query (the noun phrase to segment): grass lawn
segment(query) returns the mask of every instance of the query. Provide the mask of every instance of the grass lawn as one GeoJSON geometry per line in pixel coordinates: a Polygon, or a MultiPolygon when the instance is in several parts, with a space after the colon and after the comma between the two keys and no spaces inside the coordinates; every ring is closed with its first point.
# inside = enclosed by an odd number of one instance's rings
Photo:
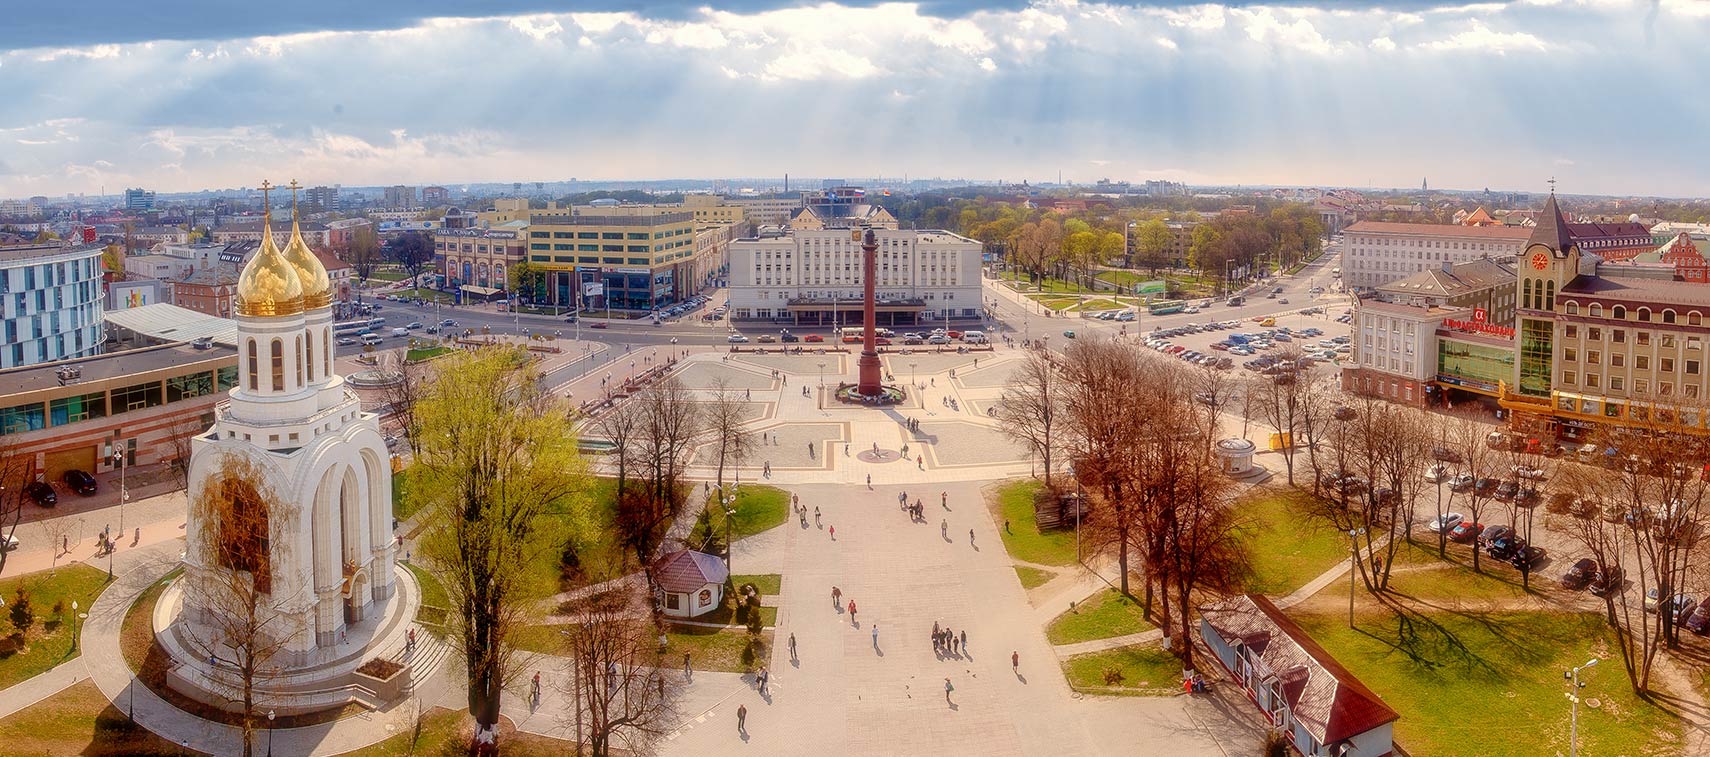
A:
{"type": "MultiPolygon", "coordinates": [[[[1079,293],[1087,290],[1075,283],[1051,278],[1043,278],[1038,282],[1036,291],[1062,293],[1079,293]]],[[[1025,284],[1031,282],[1029,275],[1024,272],[1008,271],[1002,275],[1005,280],[1014,281],[1025,284]]]]}
{"type": "MultiPolygon", "coordinates": [[[[684,652],[690,653],[690,668],[697,670],[719,672],[749,672],[768,659],[768,653],[760,652],[755,665],[743,663],[742,653],[750,638],[745,630],[732,627],[719,629],[693,626],[673,625],[668,631],[667,657],[679,663],[684,652]]],[[[770,650],[774,636],[772,631],[764,631],[761,635],[765,650],[770,650]]]]}
{"type": "Polygon", "coordinates": [[[20,648],[9,639],[0,642],[0,688],[8,687],[46,671],[72,658],[74,614],[70,606],[74,600],[85,611],[108,582],[106,571],[82,564],[76,563],[58,567],[52,575],[36,573],[0,581],[0,596],[6,603],[5,628],[10,632],[14,629],[9,612],[15,605],[20,586],[28,592],[34,620],[20,648]],[[60,615],[53,612],[55,605],[62,602],[64,606],[60,615]]]}
{"type": "Polygon", "coordinates": [[[0,742],[5,744],[5,753],[13,755],[81,755],[85,757],[112,755],[184,755],[179,746],[129,722],[124,712],[114,707],[91,680],[87,679],[0,720],[0,742]]]}
{"type": "Polygon", "coordinates": [[[1181,691],[1182,667],[1179,659],[1172,653],[1162,650],[1158,642],[1150,643],[1073,656],[1062,662],[1062,669],[1072,689],[1085,693],[1131,695],[1172,695],[1181,691]],[[1121,680],[1106,684],[1106,672],[1120,673],[1121,680]]]}
{"type": "Polygon", "coordinates": [[[1253,572],[1248,581],[1248,591],[1270,595],[1288,595],[1347,557],[1348,544],[1336,531],[1306,513],[1311,494],[1292,490],[1268,490],[1262,489],[1237,504],[1243,523],[1241,527],[1243,541],[1247,544],[1253,572]]]}
{"type": "MultiPolygon", "coordinates": [[[[473,721],[466,712],[435,707],[421,715],[419,731],[399,734],[369,747],[346,753],[352,757],[403,757],[411,755],[459,755],[467,753],[467,744],[473,733],[473,721]]],[[[500,740],[505,755],[518,755],[529,757],[570,754],[574,749],[574,742],[515,731],[509,720],[501,719],[500,740]]]]}
{"type": "Polygon", "coordinates": [[[1055,311],[1066,311],[1078,305],[1080,301],[1079,298],[1047,295],[1028,295],[1028,297],[1042,305],[1055,311]]]}
{"type": "Polygon", "coordinates": [[[746,575],[738,574],[731,577],[734,586],[740,587],[748,583],[753,583],[763,596],[777,596],[781,591],[781,574],[764,574],[746,575]]]}
{"type": "Polygon", "coordinates": [[[449,596],[442,582],[435,576],[417,564],[408,562],[407,566],[416,579],[421,588],[421,606],[418,611],[417,621],[439,636],[444,637],[446,633],[445,622],[447,615],[450,611],[449,596]]]}
{"type": "Polygon", "coordinates": [[[1157,280],[1157,277],[1143,275],[1132,271],[1124,270],[1102,271],[1096,278],[1127,288],[1132,288],[1137,282],[1157,280]]]}
{"type": "Polygon", "coordinates": [[[368,280],[373,281],[380,281],[395,282],[405,280],[410,276],[402,270],[375,270],[369,275],[368,280]]]}
{"type": "Polygon", "coordinates": [[[1080,303],[1076,309],[1080,311],[1100,311],[1118,309],[1125,307],[1110,299],[1090,299],[1080,303]]]}
{"type": "Polygon", "coordinates": [[[1139,603],[1124,596],[1115,589],[1108,588],[1077,604],[1074,609],[1065,612],[1053,620],[1047,629],[1048,640],[1055,645],[1067,644],[1109,638],[1142,632],[1154,628],[1142,616],[1142,609],[1139,603]]]}
{"type": "Polygon", "coordinates": [[[419,298],[429,302],[443,302],[449,304],[454,301],[451,295],[431,289],[423,288],[403,289],[392,293],[402,297],[411,298],[419,298]]]}
{"type": "Polygon", "coordinates": [[[1007,524],[1008,528],[1001,534],[1006,550],[1013,559],[1051,566],[1068,566],[1076,563],[1074,532],[1067,530],[1044,532],[1038,530],[1034,516],[1033,497],[1043,486],[1041,482],[1030,479],[1020,479],[1003,485],[997,490],[995,500],[987,504],[997,510],[996,516],[1007,524]]]}
{"type": "Polygon", "coordinates": [[[406,468],[393,474],[392,487],[393,509],[393,517],[401,522],[407,520],[421,508],[422,502],[412,499],[409,495],[409,486],[412,473],[410,469],[406,468]]]}
{"type": "Polygon", "coordinates": [[[1045,584],[1057,576],[1057,573],[1027,566],[1013,566],[1024,589],[1032,589],[1045,584]]]}
{"type": "Polygon", "coordinates": [[[440,346],[420,348],[412,348],[407,351],[405,359],[409,362],[417,362],[430,359],[446,353],[451,352],[451,348],[440,346]]]}
{"type": "Polygon", "coordinates": [[[1569,714],[1561,672],[1596,655],[1607,663],[1582,672],[1584,704],[1596,699],[1597,707],[1579,707],[1581,754],[1681,754],[1683,727],[1668,714],[1633,695],[1610,643],[1610,632],[1597,614],[1554,612],[1408,613],[1405,619],[1368,601],[1357,630],[1348,629],[1345,614],[1302,614],[1294,618],[1342,663],[1403,716],[1395,728],[1397,741],[1414,755],[1495,757],[1568,753],[1569,714]],[[1490,734],[1509,731],[1522,726],[1525,738],[1490,738],[1490,734]]]}
{"type": "MultiPolygon", "coordinates": [[[[1388,587],[1390,591],[1418,599],[1443,600],[1468,599],[1510,599],[1526,596],[1519,572],[1506,564],[1492,559],[1481,560],[1482,574],[1471,569],[1471,549],[1465,545],[1449,544],[1446,561],[1438,558],[1433,534],[1426,533],[1434,540],[1429,544],[1411,544],[1404,542],[1396,548],[1395,565],[1388,587]]],[[[1541,590],[1551,584],[1550,570],[1556,563],[1552,562],[1549,567],[1532,574],[1534,590],[1541,590]]]]}
{"type": "MultiPolygon", "coordinates": [[[[731,539],[738,539],[760,533],[784,523],[789,517],[789,493],[779,488],[762,485],[749,484],[738,487],[734,507],[736,513],[731,522],[731,539]]],[[[725,516],[722,508],[713,506],[709,497],[710,527],[722,538],[725,532],[725,516]]],[[[698,544],[705,542],[706,532],[698,522],[687,543],[698,544]]]]}

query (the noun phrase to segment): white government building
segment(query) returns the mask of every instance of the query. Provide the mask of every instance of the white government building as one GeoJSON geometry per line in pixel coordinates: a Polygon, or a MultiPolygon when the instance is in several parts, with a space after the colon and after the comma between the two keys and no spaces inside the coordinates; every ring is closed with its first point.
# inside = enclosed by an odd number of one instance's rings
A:
{"type": "Polygon", "coordinates": [[[1426,270],[1440,268],[1445,263],[1464,263],[1483,258],[1511,260],[1519,255],[1531,232],[1528,227],[1476,226],[1361,221],[1344,230],[1344,281],[1348,287],[1372,289],[1426,270]]]}
{"type": "MultiPolygon", "coordinates": [[[[735,240],[730,246],[729,304],[732,319],[770,321],[806,326],[862,324],[864,287],[861,245],[862,227],[813,229],[767,229],[756,237],[735,240]]],[[[878,243],[876,270],[876,321],[883,327],[979,318],[982,303],[980,242],[946,231],[874,228],[878,243]]]]}

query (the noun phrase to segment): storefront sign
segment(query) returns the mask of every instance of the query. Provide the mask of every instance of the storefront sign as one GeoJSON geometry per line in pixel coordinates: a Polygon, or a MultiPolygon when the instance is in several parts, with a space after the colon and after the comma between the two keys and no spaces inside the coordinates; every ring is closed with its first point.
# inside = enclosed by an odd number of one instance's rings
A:
{"type": "Polygon", "coordinates": [[[1488,393],[1495,393],[1500,388],[1496,385],[1472,379],[1467,379],[1445,374],[1438,374],[1437,379],[1439,383],[1452,385],[1477,390],[1488,393]]]}
{"type": "Polygon", "coordinates": [[[1468,333],[1487,334],[1507,338],[1513,338],[1515,334],[1515,328],[1499,326],[1487,323],[1480,320],[1468,321],[1453,319],[1445,319],[1441,322],[1444,328],[1468,333]]]}

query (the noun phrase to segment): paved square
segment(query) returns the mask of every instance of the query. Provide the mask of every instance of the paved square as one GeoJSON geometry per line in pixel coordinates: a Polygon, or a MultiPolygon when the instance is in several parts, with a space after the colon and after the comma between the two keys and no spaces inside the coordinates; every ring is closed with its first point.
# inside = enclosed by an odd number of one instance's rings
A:
{"type": "Polygon", "coordinates": [[[995,427],[960,421],[922,422],[915,438],[928,442],[934,462],[940,465],[972,465],[1024,461],[1028,456],[1026,449],[995,427]]]}
{"type": "Polygon", "coordinates": [[[774,388],[776,382],[768,374],[767,370],[744,369],[717,362],[699,361],[692,363],[674,375],[686,388],[700,390],[712,390],[716,388],[718,380],[722,378],[731,389],[760,391],[774,388]]]}

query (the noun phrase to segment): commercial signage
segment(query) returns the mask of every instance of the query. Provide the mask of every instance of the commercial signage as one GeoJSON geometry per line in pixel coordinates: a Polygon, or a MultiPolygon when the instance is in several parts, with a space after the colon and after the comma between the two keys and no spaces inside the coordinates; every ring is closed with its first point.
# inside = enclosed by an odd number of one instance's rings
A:
{"type": "Polygon", "coordinates": [[[650,268],[612,268],[607,270],[612,273],[627,274],[649,274],[652,272],[650,268]]]}
{"type": "Polygon", "coordinates": [[[1137,295],[1148,295],[1153,294],[1162,295],[1166,293],[1166,282],[1162,280],[1147,281],[1137,282],[1134,286],[1134,293],[1137,295]]]}
{"type": "Polygon", "coordinates": [[[582,285],[583,297],[596,297],[604,295],[604,284],[599,282],[587,282],[582,285]]]}
{"type": "Polygon", "coordinates": [[[518,232],[512,231],[496,231],[484,229],[440,229],[436,231],[436,236],[449,237],[464,237],[498,239],[515,239],[519,238],[518,232]]]}
{"type": "Polygon", "coordinates": [[[1499,386],[1481,381],[1463,378],[1446,374],[1438,374],[1437,379],[1439,383],[1463,387],[1489,393],[1495,393],[1499,391],[1499,386]]]}
{"type": "Polygon", "coordinates": [[[1474,308],[1473,314],[1474,316],[1474,322],[1483,324],[1487,322],[1487,310],[1484,308],[1474,308]]]}
{"type": "MultiPolygon", "coordinates": [[[[1505,338],[1513,338],[1515,334],[1515,328],[1494,325],[1479,320],[1467,321],[1455,319],[1445,319],[1441,322],[1444,328],[1468,333],[1484,334],[1497,336],[1505,338]]],[[[1475,311],[1475,319],[1479,312],[1475,311]]]]}

